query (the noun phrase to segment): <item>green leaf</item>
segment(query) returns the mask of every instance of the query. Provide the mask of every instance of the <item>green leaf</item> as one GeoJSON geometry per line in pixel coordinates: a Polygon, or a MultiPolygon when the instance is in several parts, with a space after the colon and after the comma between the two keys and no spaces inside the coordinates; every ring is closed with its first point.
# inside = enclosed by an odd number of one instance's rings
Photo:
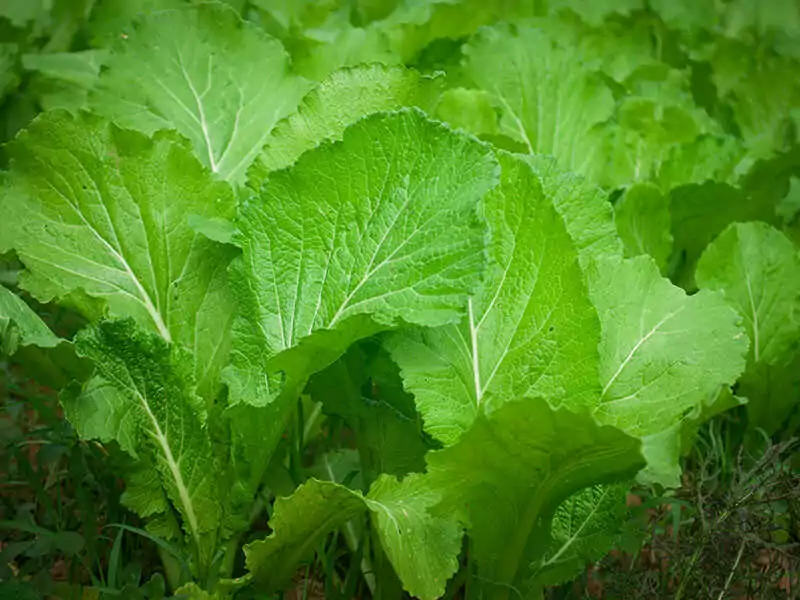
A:
{"type": "Polygon", "coordinates": [[[625,484],[591,486],[578,492],[559,505],[552,519],[551,540],[549,548],[536,567],[536,580],[543,585],[555,585],[569,581],[580,575],[586,569],[586,565],[600,559],[611,550],[620,538],[622,529],[627,519],[626,497],[629,486],[625,484]]]}
{"type": "Polygon", "coordinates": [[[450,124],[454,127],[461,128],[477,135],[496,135],[498,131],[498,115],[493,105],[493,98],[489,93],[482,90],[459,88],[454,88],[443,93],[436,108],[436,117],[450,124]]]}
{"type": "Polygon", "coordinates": [[[111,317],[133,317],[140,326],[194,350],[199,387],[204,396],[212,396],[217,392],[219,371],[226,360],[229,331],[234,315],[226,284],[226,269],[236,249],[217,245],[190,229],[187,214],[233,219],[236,203],[227,184],[212,182],[190,151],[167,135],[151,140],[135,132],[120,130],[100,119],[84,114],[75,117],[57,110],[39,118],[8,147],[12,158],[10,184],[1,202],[6,217],[0,223],[0,252],[13,248],[28,269],[20,275],[20,285],[41,302],[65,298],[79,291],[104,301],[111,317]]]}
{"type": "Polygon", "coordinates": [[[441,86],[438,80],[420,75],[415,71],[400,66],[394,67],[375,64],[342,69],[334,72],[304,98],[296,112],[282,121],[271,131],[248,173],[248,185],[257,191],[271,172],[290,166],[305,152],[328,140],[340,140],[346,128],[364,116],[377,112],[395,110],[405,107],[415,106],[432,113],[441,86]]]}
{"type": "Polygon", "coordinates": [[[429,486],[424,475],[412,474],[400,481],[390,476],[383,476],[373,484],[367,497],[367,504],[370,510],[373,526],[377,531],[382,546],[406,590],[413,596],[425,600],[433,600],[444,595],[447,580],[459,569],[458,556],[461,547],[462,529],[453,519],[432,514],[431,509],[442,501],[441,493],[429,486]]]}
{"type": "Polygon", "coordinates": [[[581,176],[561,170],[552,158],[540,155],[535,155],[526,158],[541,181],[543,190],[563,219],[567,230],[579,253],[580,264],[585,269],[597,258],[622,256],[623,247],[615,226],[614,212],[605,192],[581,176]]]}
{"type": "Polygon", "coordinates": [[[800,178],[793,176],[790,180],[790,187],[788,192],[776,208],[776,213],[787,223],[795,220],[800,212],[800,178]]]}
{"type": "Polygon", "coordinates": [[[599,393],[597,374],[597,348],[600,338],[600,328],[580,271],[578,254],[561,219],[527,163],[508,154],[498,154],[502,170],[501,184],[484,197],[483,214],[489,226],[488,264],[483,283],[469,303],[467,318],[458,325],[395,334],[387,343],[393,357],[400,367],[406,389],[414,394],[428,433],[448,446],[455,442],[470,426],[483,407],[492,411],[505,402],[527,396],[542,396],[555,405],[582,407],[593,406],[599,393]]]}
{"type": "Polygon", "coordinates": [[[154,12],[144,17],[118,44],[100,81],[100,90],[90,99],[93,110],[112,118],[121,126],[140,130],[148,134],[161,129],[175,129],[188,138],[201,161],[220,178],[235,183],[243,183],[247,168],[260,150],[274,124],[292,111],[308,86],[305,81],[289,73],[287,56],[281,44],[251,24],[242,21],[234,10],[222,4],[206,4],[198,7],[154,12]]]}
{"type": "Polygon", "coordinates": [[[11,355],[15,353],[18,347],[31,345],[46,348],[52,348],[58,345],[63,340],[54,334],[39,316],[18,296],[4,286],[0,285],[0,349],[3,354],[11,355]]]}
{"type": "Polygon", "coordinates": [[[745,150],[740,141],[732,136],[703,134],[691,142],[673,146],[666,154],[658,169],[657,181],[662,190],[670,190],[681,185],[700,184],[712,179],[719,183],[734,183],[750,164],[751,159],[745,156],[745,150]]]}
{"type": "MultiPolygon", "coordinates": [[[[741,317],[728,306],[721,294],[706,290],[690,296],[661,277],[653,258],[642,256],[631,259],[598,261],[590,272],[590,289],[603,329],[600,351],[600,377],[602,388],[600,403],[595,413],[601,422],[617,426],[632,435],[643,437],[656,435],[675,427],[685,418],[698,416],[707,398],[716,396],[723,387],[731,385],[744,370],[748,341],[741,324],[741,317]]],[[[673,481],[664,473],[653,472],[650,477],[673,481]]],[[[644,453],[650,462],[650,453],[658,451],[645,444],[644,453]]]]}
{"type": "Polygon", "coordinates": [[[461,530],[453,520],[434,517],[428,510],[440,500],[439,493],[427,487],[421,475],[412,475],[399,482],[390,476],[383,476],[376,481],[367,497],[340,484],[312,479],[300,486],[291,497],[277,499],[270,524],[274,532],[265,539],[245,545],[246,565],[258,588],[266,591],[278,589],[289,581],[299,563],[309,558],[326,536],[352,519],[369,510],[381,542],[408,592],[416,597],[433,600],[443,595],[446,581],[458,567],[456,557],[460,548],[461,530]]]}
{"type": "Polygon", "coordinates": [[[352,342],[403,322],[433,326],[456,321],[464,312],[467,291],[476,283],[482,262],[482,229],[476,217],[477,200],[496,183],[497,166],[489,149],[472,139],[455,134],[412,110],[372,116],[346,130],[342,142],[325,145],[304,155],[292,168],[274,173],[260,195],[243,205],[239,226],[243,256],[234,275],[243,312],[235,328],[236,341],[227,378],[233,403],[267,404],[279,385],[279,378],[265,375],[282,371],[288,388],[302,386],[310,375],[335,361],[352,342]]]}
{"type": "Polygon", "coordinates": [[[708,246],[698,263],[696,278],[701,288],[721,291],[729,303],[742,315],[751,343],[749,357],[754,362],[774,365],[785,360],[793,346],[800,340],[800,323],[796,318],[800,309],[800,259],[791,241],[780,232],[764,223],[734,223],[708,246]]]}
{"type": "Polygon", "coordinates": [[[350,520],[366,511],[366,506],[362,495],[339,484],[311,479],[299,487],[291,497],[276,499],[270,525],[273,533],[265,539],[245,545],[246,567],[262,590],[277,590],[289,582],[298,564],[312,556],[317,547],[327,535],[350,520]]]}
{"type": "Polygon", "coordinates": [[[109,52],[103,49],[68,53],[27,54],[22,56],[22,64],[25,69],[36,74],[32,83],[32,93],[36,95],[43,110],[63,109],[75,111],[86,107],[88,94],[97,84],[101,68],[108,60],[109,52]]]}
{"type": "Polygon", "coordinates": [[[644,4],[643,0],[555,0],[550,3],[550,10],[553,11],[568,9],[574,12],[589,23],[593,25],[602,25],[605,19],[614,15],[622,15],[627,16],[633,11],[644,9],[644,4]]]}
{"type": "MultiPolygon", "coordinates": [[[[62,399],[66,415],[82,437],[116,441],[134,457],[141,455],[144,463],[155,467],[151,472],[182,517],[185,532],[200,549],[204,546],[203,535],[215,532],[221,520],[221,501],[216,463],[205,422],[206,417],[202,400],[195,394],[191,360],[183,351],[168,344],[158,336],[140,331],[131,320],[104,322],[78,335],[76,345],[79,354],[92,360],[96,367],[95,376],[80,395],[65,394],[62,399]]],[[[151,499],[137,504],[147,506],[146,514],[160,511],[164,507],[151,499]]]]}
{"type": "Polygon", "coordinates": [[[780,232],[764,223],[733,223],[707,248],[698,263],[696,279],[701,288],[721,291],[728,302],[742,317],[751,342],[747,368],[738,393],[749,398],[748,411],[752,424],[764,428],[770,433],[774,432],[793,409],[797,399],[795,380],[791,375],[793,359],[800,344],[800,324],[797,319],[800,308],[800,259],[792,242],[780,232]]]}
{"type": "Polygon", "coordinates": [[[429,454],[429,480],[432,487],[442,493],[444,499],[437,509],[437,514],[458,516],[466,525],[471,541],[471,556],[476,562],[479,576],[475,582],[491,598],[512,598],[514,588],[525,598],[535,584],[533,567],[549,548],[550,521],[558,506],[571,495],[590,485],[620,481],[633,476],[642,465],[638,441],[611,427],[600,427],[590,416],[574,414],[566,409],[553,410],[541,399],[524,399],[507,403],[489,415],[482,414],[454,446],[429,454]]]}
{"type": "MultiPolygon", "coordinates": [[[[708,244],[715,238],[731,223],[741,221],[762,220],[770,223],[774,218],[774,199],[768,194],[749,194],[745,190],[721,183],[709,181],[702,184],[682,186],[673,190],[670,195],[670,210],[672,218],[673,251],[671,279],[677,284],[689,291],[696,289],[694,278],[697,261],[708,244]]],[[[766,177],[775,177],[774,173],[768,172],[766,177]]]]}
{"type": "MultiPolygon", "coordinates": [[[[769,434],[773,434],[790,425],[789,418],[797,414],[800,406],[800,352],[796,352],[785,361],[775,365],[760,363],[750,365],[738,382],[737,393],[748,399],[747,410],[749,422],[752,426],[761,428],[769,434]]],[[[788,434],[793,434],[790,428],[788,434]]]]}
{"type": "Polygon", "coordinates": [[[428,448],[422,434],[422,425],[412,397],[403,390],[397,369],[385,352],[368,347],[354,346],[342,358],[310,380],[306,390],[314,400],[322,402],[324,413],[341,417],[355,434],[355,440],[367,484],[373,481],[382,473],[403,476],[411,472],[422,472],[425,467],[424,456],[428,448]]]}
{"type": "Polygon", "coordinates": [[[542,30],[522,26],[513,31],[504,25],[479,31],[465,48],[465,73],[482,89],[492,94],[502,114],[501,129],[505,134],[525,144],[530,153],[554,155],[562,168],[585,174],[594,168],[599,148],[590,132],[593,127],[611,117],[614,105],[611,93],[604,83],[584,66],[579,52],[556,45],[542,30]]]}
{"type": "Polygon", "coordinates": [[[615,219],[619,234],[624,243],[626,256],[649,255],[655,259],[661,271],[665,272],[672,249],[672,239],[668,197],[662,194],[658,188],[651,184],[635,184],[626,191],[615,207],[615,219]]]}

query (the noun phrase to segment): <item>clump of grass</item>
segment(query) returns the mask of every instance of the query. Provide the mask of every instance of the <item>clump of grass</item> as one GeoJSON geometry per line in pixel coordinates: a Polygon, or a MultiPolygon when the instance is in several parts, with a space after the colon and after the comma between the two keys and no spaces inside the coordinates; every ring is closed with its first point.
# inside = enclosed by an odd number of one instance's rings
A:
{"type": "Polygon", "coordinates": [[[0,598],[56,598],[65,600],[87,598],[158,598],[164,596],[164,585],[157,575],[154,580],[151,566],[160,564],[151,544],[130,530],[119,529],[116,524],[138,525],[135,519],[120,503],[122,486],[106,453],[98,444],[81,442],[62,416],[56,395],[53,391],[35,384],[15,365],[0,361],[0,598]]]}

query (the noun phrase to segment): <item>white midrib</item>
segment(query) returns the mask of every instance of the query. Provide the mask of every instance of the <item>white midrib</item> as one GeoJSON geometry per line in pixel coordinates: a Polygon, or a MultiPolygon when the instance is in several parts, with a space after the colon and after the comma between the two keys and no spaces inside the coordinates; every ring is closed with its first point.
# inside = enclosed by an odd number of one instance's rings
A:
{"type": "Polygon", "coordinates": [[[669,313],[664,317],[644,336],[637,342],[626,357],[619,366],[616,371],[603,388],[601,398],[605,397],[608,391],[642,345],[651,337],[670,319],[679,313],[684,308],[682,307],[677,310],[669,313]]]}
{"type": "Polygon", "coordinates": [[[474,315],[472,299],[468,298],[468,317],[470,330],[472,367],[476,398],[476,404],[480,406],[482,395],[481,381],[480,380],[478,345],[478,329],[475,324],[475,320],[474,315]]]}
{"type": "Polygon", "coordinates": [[[160,427],[159,423],[152,412],[146,399],[137,390],[136,394],[145,412],[153,425],[156,440],[161,448],[167,463],[168,467],[177,487],[180,499],[184,509],[189,526],[195,541],[199,543],[199,531],[197,519],[190,496],[177,463],[173,455],[167,439],[160,427]]]}
{"type": "Polygon", "coordinates": [[[753,295],[749,273],[745,268],[745,279],[752,316],[753,330],[754,354],[754,358],[756,362],[759,362],[760,356],[760,349],[758,316],[753,295]]]}

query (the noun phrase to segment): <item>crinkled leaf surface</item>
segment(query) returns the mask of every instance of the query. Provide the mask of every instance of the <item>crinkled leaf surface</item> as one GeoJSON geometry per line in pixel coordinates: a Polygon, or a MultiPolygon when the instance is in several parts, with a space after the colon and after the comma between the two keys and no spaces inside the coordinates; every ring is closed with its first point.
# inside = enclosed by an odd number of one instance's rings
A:
{"type": "MultiPolygon", "coordinates": [[[[104,322],[79,334],[75,342],[79,354],[93,361],[97,371],[81,394],[64,394],[62,400],[66,414],[81,436],[87,439],[116,440],[124,450],[135,457],[141,455],[143,463],[154,465],[149,477],[156,478],[183,520],[185,531],[200,548],[203,534],[215,531],[221,521],[221,503],[216,462],[205,422],[204,404],[194,390],[192,362],[185,352],[168,344],[159,336],[139,330],[131,320],[104,322]]],[[[150,504],[152,513],[164,507],[150,504]]]]}
{"type": "Polygon", "coordinates": [[[415,110],[372,116],[347,129],[341,142],[324,145],[304,155],[292,168],[272,174],[260,195],[251,199],[242,207],[238,240],[244,255],[234,275],[243,309],[235,330],[236,340],[228,380],[233,401],[264,405],[276,391],[266,373],[281,370],[287,381],[305,382],[309,375],[333,362],[356,340],[403,322],[433,326],[455,321],[464,313],[467,292],[477,281],[482,263],[482,228],[476,216],[477,200],[496,183],[497,165],[490,150],[478,142],[425,119],[421,112],[415,110]]]}
{"type": "Polygon", "coordinates": [[[484,281],[469,303],[467,318],[457,325],[394,334],[388,343],[391,354],[399,364],[406,389],[414,394],[428,433],[446,444],[453,444],[470,425],[483,406],[492,411],[505,402],[527,396],[544,396],[554,405],[585,407],[593,405],[599,394],[597,374],[597,347],[600,337],[599,324],[582,277],[577,252],[560,217],[528,164],[508,154],[498,155],[502,169],[501,184],[483,199],[483,213],[489,225],[488,261],[484,281]]]}
{"type": "Polygon", "coordinates": [[[292,165],[302,153],[315,147],[326,140],[340,140],[346,127],[363,117],[376,112],[396,110],[405,107],[416,106],[429,112],[433,110],[439,93],[440,83],[436,80],[400,66],[391,67],[379,64],[373,64],[337,70],[304,97],[296,111],[277,125],[267,137],[263,148],[248,172],[248,185],[257,190],[271,172],[292,165]]]}
{"type": "Polygon", "coordinates": [[[118,44],[101,79],[98,92],[91,99],[92,109],[112,118],[120,125],[150,133],[160,129],[176,129],[190,140],[197,155],[220,179],[242,184],[248,167],[260,150],[274,124],[293,110],[308,87],[308,83],[290,73],[287,56],[281,44],[256,27],[241,20],[233,9],[222,4],[205,4],[197,7],[153,12],[143,18],[118,44]]]}
{"type": "Polygon", "coordinates": [[[586,564],[597,561],[610,551],[621,535],[621,531],[628,516],[626,506],[627,485],[612,484],[589,487],[574,494],[560,504],[553,516],[551,528],[551,542],[547,551],[535,568],[537,583],[544,585],[554,585],[571,580],[581,574],[586,568],[586,564]]]}
{"type": "Polygon", "coordinates": [[[623,247],[617,232],[614,219],[614,212],[605,192],[582,176],[564,171],[558,167],[555,160],[551,157],[540,155],[525,157],[540,179],[544,192],[550,199],[563,219],[568,232],[579,253],[579,260],[584,270],[595,258],[622,256],[623,247]]]}
{"type": "Polygon", "coordinates": [[[630,187],[615,206],[615,220],[620,237],[624,242],[626,256],[649,255],[655,259],[661,271],[665,271],[672,249],[672,239],[668,197],[663,194],[655,185],[642,183],[630,187]]]}
{"type": "Polygon", "coordinates": [[[192,350],[196,360],[196,375],[203,395],[214,395],[218,385],[218,373],[226,359],[229,331],[234,314],[225,281],[227,265],[235,253],[231,248],[220,246],[193,231],[188,225],[188,214],[233,219],[236,204],[228,185],[213,181],[185,145],[163,136],[152,140],[134,132],[117,129],[101,119],[84,114],[75,117],[58,110],[40,117],[10,145],[11,175],[1,206],[6,217],[0,223],[0,252],[13,247],[27,269],[20,277],[20,285],[42,302],[61,299],[79,290],[106,302],[109,315],[134,318],[138,324],[192,350]]]}
{"type": "Polygon", "coordinates": [[[520,26],[514,33],[506,26],[482,29],[464,49],[466,59],[464,70],[477,86],[493,95],[503,115],[501,125],[504,133],[524,143],[531,153],[554,155],[562,168],[583,173],[593,169],[599,147],[589,132],[596,125],[611,118],[614,105],[611,93],[602,81],[582,65],[580,53],[556,45],[541,29],[520,26]]]}

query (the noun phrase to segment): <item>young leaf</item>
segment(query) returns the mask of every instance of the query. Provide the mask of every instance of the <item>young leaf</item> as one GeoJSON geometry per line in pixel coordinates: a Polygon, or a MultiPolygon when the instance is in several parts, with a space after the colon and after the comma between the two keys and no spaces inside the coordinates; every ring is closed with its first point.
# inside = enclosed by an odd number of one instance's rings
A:
{"type": "Polygon", "coordinates": [[[251,24],[242,21],[233,9],[220,3],[153,12],[143,18],[118,44],[100,81],[98,92],[90,99],[92,109],[111,118],[121,126],[149,133],[162,129],[176,129],[190,140],[197,155],[209,169],[220,178],[234,183],[243,183],[247,169],[275,123],[292,111],[308,86],[307,82],[289,73],[287,56],[281,44],[251,24]]]}
{"type": "Polygon", "coordinates": [[[226,284],[226,268],[236,250],[213,243],[191,229],[187,221],[188,214],[233,219],[235,208],[234,196],[226,184],[213,182],[188,149],[166,136],[151,140],[138,133],[120,130],[101,119],[84,114],[75,117],[63,112],[51,112],[39,118],[10,145],[11,165],[10,186],[1,202],[6,217],[0,223],[0,252],[14,248],[27,269],[20,277],[20,285],[42,302],[63,298],[79,290],[106,302],[110,316],[131,317],[141,326],[193,350],[197,362],[196,375],[204,396],[217,391],[219,370],[226,360],[229,329],[234,315],[226,284]]]}
{"type": "Polygon", "coordinates": [[[433,600],[443,596],[447,580],[458,570],[458,559],[463,533],[459,524],[449,515],[436,515],[430,510],[442,500],[441,492],[430,487],[424,475],[412,474],[399,481],[393,477],[383,475],[372,485],[366,500],[371,513],[372,522],[383,547],[404,587],[412,596],[425,600],[433,600]]]}
{"type": "MultiPolygon", "coordinates": [[[[182,517],[185,530],[199,549],[203,547],[203,535],[215,531],[221,521],[221,500],[218,488],[217,464],[205,424],[204,403],[195,393],[190,359],[184,351],[169,345],[156,335],[139,331],[131,320],[104,322],[79,334],[75,342],[79,354],[92,360],[96,368],[96,375],[86,386],[82,395],[66,394],[61,398],[67,416],[82,437],[117,441],[131,456],[143,455],[144,464],[152,461],[151,477],[155,476],[182,517]]],[[[161,509],[156,503],[151,510],[161,509]]]]}
{"type": "Polygon", "coordinates": [[[273,533],[267,538],[253,542],[245,546],[246,566],[259,588],[269,591],[281,589],[290,579],[299,562],[309,558],[327,535],[350,520],[366,511],[365,501],[361,494],[336,483],[312,479],[301,485],[289,498],[277,498],[270,523],[273,533]]]}
{"type": "Polygon", "coordinates": [[[488,262],[484,282],[469,303],[467,317],[460,325],[398,333],[387,342],[391,353],[400,366],[406,389],[414,394],[428,433],[448,445],[455,442],[485,405],[490,411],[507,401],[531,395],[545,397],[554,405],[584,407],[593,405],[599,393],[597,374],[597,348],[600,338],[599,324],[584,284],[576,250],[561,219],[527,163],[508,154],[498,154],[502,170],[501,184],[484,197],[483,212],[489,226],[488,262]]]}
{"type": "Polygon", "coordinates": [[[672,236],[670,230],[669,200],[655,185],[640,182],[628,188],[615,207],[615,219],[619,234],[624,243],[626,256],[650,255],[655,259],[661,271],[665,271],[672,249],[672,236]]]}
{"type": "Polygon", "coordinates": [[[305,97],[295,112],[281,122],[271,131],[248,173],[248,185],[257,191],[271,172],[290,166],[305,152],[328,140],[340,140],[345,129],[362,117],[373,113],[415,106],[432,113],[441,86],[439,81],[400,66],[391,67],[377,64],[342,69],[336,71],[305,97]]]}
{"type": "Polygon", "coordinates": [[[37,96],[39,103],[44,110],[62,109],[75,111],[86,108],[88,94],[97,83],[102,65],[108,60],[109,52],[103,49],[76,52],[29,54],[21,56],[24,69],[35,72],[30,90],[37,96]]]}
{"type": "Polygon", "coordinates": [[[232,401],[263,405],[275,394],[275,380],[264,375],[281,371],[290,385],[302,385],[310,375],[336,360],[352,342],[400,323],[439,325],[457,320],[463,313],[467,292],[477,281],[482,261],[482,229],[476,217],[477,200],[495,184],[497,167],[489,148],[425,119],[419,110],[377,115],[360,121],[345,132],[342,142],[326,145],[305,154],[292,168],[272,174],[260,197],[249,200],[241,210],[238,241],[244,254],[235,274],[242,311],[236,326],[236,342],[227,378],[232,401]]]}

